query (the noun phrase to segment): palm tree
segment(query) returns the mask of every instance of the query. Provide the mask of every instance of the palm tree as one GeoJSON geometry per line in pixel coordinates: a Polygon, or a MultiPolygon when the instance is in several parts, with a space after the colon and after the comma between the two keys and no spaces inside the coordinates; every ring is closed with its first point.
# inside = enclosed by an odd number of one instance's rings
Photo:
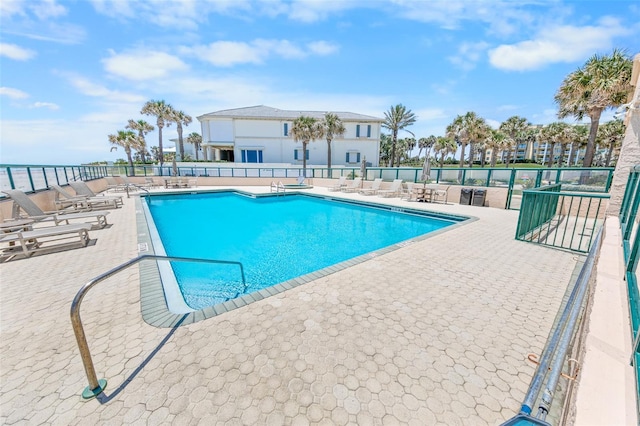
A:
{"type": "Polygon", "coordinates": [[[450,138],[439,136],[434,144],[434,149],[435,153],[440,153],[440,168],[444,167],[444,160],[447,155],[455,153],[457,146],[456,142],[450,138]]]}
{"type": "MultiPolygon", "coordinates": [[[[575,128],[569,124],[563,123],[556,123],[559,125],[557,137],[557,142],[561,147],[560,154],[558,158],[557,165],[558,167],[562,167],[564,160],[564,156],[568,145],[570,145],[575,139],[575,128]]],[[[569,162],[572,159],[568,158],[569,162]]],[[[570,163],[567,164],[570,165],[570,163]]]]}
{"type": "Polygon", "coordinates": [[[577,154],[582,148],[586,147],[588,140],[589,128],[585,125],[574,125],[573,132],[573,141],[571,144],[571,149],[568,164],[570,167],[572,164],[576,165],[578,158],[577,154]]]}
{"type": "Polygon", "coordinates": [[[125,126],[126,129],[130,129],[138,132],[139,138],[144,142],[142,148],[139,152],[143,163],[146,163],[146,144],[145,135],[155,129],[151,124],[142,119],[137,120],[129,119],[127,126],[125,126]]]}
{"type": "Polygon", "coordinates": [[[429,150],[432,146],[434,146],[437,140],[436,136],[432,135],[431,135],[427,137],[423,137],[418,140],[418,145],[419,149],[418,158],[420,158],[421,153],[423,149],[429,150]]]}
{"type": "MultiPolygon", "coordinates": [[[[525,118],[517,116],[510,117],[502,123],[500,125],[499,129],[503,132],[507,134],[514,143],[513,144],[514,148],[524,137],[526,132],[530,125],[525,118]]],[[[512,150],[510,146],[507,152],[506,166],[508,167],[511,159],[511,154],[512,150]]],[[[516,156],[514,152],[514,163],[516,156]]]]}
{"type": "Polygon", "coordinates": [[[323,121],[320,123],[323,129],[327,143],[327,166],[329,170],[329,177],[331,177],[331,143],[334,137],[343,137],[346,132],[346,129],[342,121],[335,113],[327,112],[324,117],[323,121]]]}
{"type": "Polygon", "coordinates": [[[414,149],[417,143],[415,138],[414,137],[412,138],[405,138],[405,142],[406,144],[405,148],[407,152],[407,161],[411,161],[411,156],[410,152],[414,149]]]}
{"type": "Polygon", "coordinates": [[[559,107],[558,118],[573,116],[580,120],[586,115],[590,120],[590,131],[583,164],[584,167],[591,167],[595,150],[595,142],[600,118],[603,111],[608,108],[617,107],[625,103],[632,88],[630,83],[632,68],[632,61],[622,50],[614,49],[611,55],[595,55],[588,59],[584,65],[568,75],[563,81],[554,98],[559,107]]]}
{"type": "Polygon", "coordinates": [[[380,137],[380,153],[379,164],[388,164],[390,159],[391,143],[391,136],[383,133],[380,137]]]}
{"type": "Polygon", "coordinates": [[[447,126],[446,131],[446,136],[454,140],[461,148],[459,167],[462,168],[464,167],[464,154],[468,140],[465,129],[464,130],[463,116],[459,115],[453,120],[453,122],[447,126]]]}
{"type": "MultiPolygon", "coordinates": [[[[549,153],[547,164],[550,169],[553,165],[556,145],[567,138],[566,130],[567,124],[560,122],[555,122],[544,126],[540,130],[540,139],[547,143],[547,149],[550,145],[551,148],[546,151],[549,153]]],[[[558,163],[560,165],[564,155],[564,150],[559,154],[558,163]]]]}
{"type": "Polygon", "coordinates": [[[197,162],[198,160],[198,153],[200,146],[202,142],[202,136],[195,132],[192,132],[192,133],[188,135],[186,139],[187,143],[190,143],[194,145],[195,153],[195,158],[197,162]]]}
{"type": "Polygon", "coordinates": [[[458,115],[454,120],[447,128],[446,132],[448,137],[453,138],[461,146],[460,163],[460,168],[464,167],[464,154],[467,144],[470,144],[469,161],[471,168],[473,163],[474,149],[473,143],[484,139],[488,131],[486,123],[484,119],[480,117],[474,112],[467,112],[464,116],[458,115]]]}
{"type": "Polygon", "coordinates": [[[609,167],[613,151],[620,147],[625,134],[625,126],[622,120],[612,120],[602,125],[599,130],[598,135],[598,143],[608,146],[605,163],[605,167],[609,167]]]}
{"type": "Polygon", "coordinates": [[[192,117],[188,115],[182,111],[173,110],[169,121],[175,122],[177,126],[178,138],[180,157],[179,161],[183,161],[184,155],[183,130],[183,125],[188,126],[192,121],[192,117]]]}
{"type": "Polygon", "coordinates": [[[163,100],[158,101],[154,100],[150,100],[144,104],[141,110],[141,114],[156,116],[157,118],[157,124],[159,135],[159,143],[158,147],[159,155],[159,161],[161,166],[163,165],[164,161],[162,138],[162,130],[165,125],[169,126],[171,122],[171,117],[173,110],[173,108],[163,100]]]}
{"type": "Polygon", "coordinates": [[[485,142],[486,146],[491,147],[491,152],[490,167],[495,167],[497,160],[497,154],[499,150],[503,150],[508,144],[508,137],[505,133],[500,130],[490,129],[490,131],[487,135],[485,142]]]}
{"type": "Polygon", "coordinates": [[[480,149],[483,154],[481,158],[481,164],[484,168],[484,152],[485,148],[482,143],[486,136],[490,131],[490,127],[486,123],[484,119],[478,116],[474,112],[470,112],[465,115],[466,124],[468,127],[468,135],[470,139],[470,146],[469,167],[472,167],[474,161],[476,149],[480,149]]]}
{"type": "Polygon", "coordinates": [[[133,161],[132,156],[132,149],[140,148],[140,139],[138,135],[132,131],[128,130],[119,130],[116,134],[112,134],[108,135],[108,140],[109,140],[116,150],[118,146],[123,147],[127,156],[128,162],[130,167],[130,171],[127,175],[133,175],[134,171],[133,161]]]}
{"type": "Polygon", "coordinates": [[[293,121],[290,132],[291,136],[296,142],[301,141],[302,145],[303,175],[306,178],[306,158],[307,144],[311,141],[318,139],[324,136],[324,130],[322,126],[315,118],[306,116],[300,116],[293,121]]]}
{"type": "Polygon", "coordinates": [[[395,106],[391,106],[389,110],[384,113],[385,117],[385,120],[382,124],[383,127],[391,131],[391,145],[390,162],[389,167],[393,167],[396,156],[396,145],[399,131],[404,130],[411,134],[412,136],[416,136],[405,128],[414,124],[417,118],[413,112],[401,104],[395,106]]]}

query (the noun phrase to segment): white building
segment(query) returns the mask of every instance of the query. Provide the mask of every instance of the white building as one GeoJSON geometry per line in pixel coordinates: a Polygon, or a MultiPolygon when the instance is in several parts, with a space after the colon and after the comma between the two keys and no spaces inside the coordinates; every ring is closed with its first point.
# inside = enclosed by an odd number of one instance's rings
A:
{"type": "MultiPolygon", "coordinates": [[[[197,117],[201,124],[202,134],[202,159],[213,161],[220,160],[242,163],[278,163],[303,164],[302,142],[295,142],[290,133],[292,122],[302,115],[322,120],[326,112],[314,111],[287,111],[262,105],[214,112],[197,117]]],[[[380,146],[380,132],[383,119],[349,112],[332,112],[343,121],[346,131],[343,137],[334,139],[331,144],[332,157],[331,164],[337,166],[352,166],[360,163],[363,158],[372,166],[378,166],[380,146]]],[[[310,141],[306,148],[307,165],[327,165],[327,143],[325,139],[310,141]]]]}

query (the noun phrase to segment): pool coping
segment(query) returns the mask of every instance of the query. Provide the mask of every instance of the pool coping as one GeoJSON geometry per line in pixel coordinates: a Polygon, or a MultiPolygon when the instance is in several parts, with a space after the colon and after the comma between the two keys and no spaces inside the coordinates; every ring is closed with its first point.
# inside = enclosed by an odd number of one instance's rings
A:
{"type": "MultiPolygon", "coordinates": [[[[308,283],[385,254],[432,237],[478,220],[478,217],[446,214],[424,210],[400,207],[368,201],[362,201],[296,191],[285,193],[253,193],[236,189],[204,189],[195,191],[188,191],[189,194],[202,193],[234,192],[251,198],[301,195],[378,208],[406,213],[413,213],[444,220],[456,218],[455,223],[435,231],[406,240],[338,263],[327,267],[292,279],[221,303],[188,313],[177,314],[170,311],[165,298],[165,294],[157,262],[143,262],[139,263],[141,315],[146,324],[161,328],[169,328],[190,324],[217,316],[308,283]]],[[[145,215],[141,197],[184,194],[184,191],[168,191],[160,193],[138,196],[135,200],[136,225],[138,232],[138,254],[155,254],[150,230],[145,215]]]]}

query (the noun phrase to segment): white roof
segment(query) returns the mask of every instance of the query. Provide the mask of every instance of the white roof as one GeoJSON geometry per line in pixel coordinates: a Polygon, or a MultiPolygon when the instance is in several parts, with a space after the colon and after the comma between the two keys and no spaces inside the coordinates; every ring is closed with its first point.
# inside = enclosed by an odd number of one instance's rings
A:
{"type": "Polygon", "coordinates": [[[337,115],[341,120],[346,121],[375,122],[383,122],[383,119],[376,117],[349,112],[323,111],[284,110],[279,109],[263,105],[254,106],[241,108],[224,110],[209,113],[196,117],[201,121],[208,118],[256,118],[271,119],[275,118],[285,120],[293,120],[303,115],[318,119],[322,119],[327,112],[331,112],[337,115]]]}

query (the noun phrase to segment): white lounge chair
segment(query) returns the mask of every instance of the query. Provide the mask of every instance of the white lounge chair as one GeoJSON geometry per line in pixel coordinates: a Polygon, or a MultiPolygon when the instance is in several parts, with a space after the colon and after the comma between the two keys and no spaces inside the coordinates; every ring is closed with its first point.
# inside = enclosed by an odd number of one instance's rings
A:
{"type": "Polygon", "coordinates": [[[369,188],[365,188],[360,190],[359,193],[363,195],[374,195],[380,190],[382,182],[382,178],[376,178],[373,182],[371,187],[369,188]]]}
{"type": "Polygon", "coordinates": [[[445,203],[446,204],[448,200],[448,192],[449,186],[447,186],[443,188],[437,186],[432,190],[431,201],[434,202],[441,201],[445,203]]]}
{"type": "Polygon", "coordinates": [[[377,194],[378,196],[383,197],[392,197],[400,195],[400,194],[402,190],[402,186],[403,180],[401,179],[395,179],[392,183],[389,189],[383,190],[379,190],[377,194]]]}
{"type": "Polygon", "coordinates": [[[83,181],[75,181],[73,182],[69,182],[69,185],[73,188],[77,195],[81,195],[89,197],[102,198],[116,200],[117,205],[123,205],[123,196],[117,195],[98,195],[91,190],[87,184],[83,181]]]}
{"type": "Polygon", "coordinates": [[[70,209],[80,211],[87,210],[91,210],[95,208],[109,208],[107,207],[118,208],[122,203],[122,198],[119,196],[119,203],[117,198],[97,197],[90,197],[82,195],[78,196],[71,195],[71,194],[58,185],[52,183],[51,188],[56,191],[54,202],[58,210],[65,209],[70,209]]]}
{"type": "Polygon", "coordinates": [[[14,202],[12,214],[15,219],[26,216],[20,213],[22,209],[28,218],[38,222],[53,221],[57,225],[63,222],[69,225],[69,220],[77,219],[81,219],[85,222],[89,219],[93,218],[97,223],[97,227],[102,228],[108,225],[106,217],[109,213],[108,211],[93,211],[62,214],[59,212],[46,212],[41,209],[23,192],[19,190],[3,190],[14,202]]]}
{"type": "Polygon", "coordinates": [[[351,192],[356,192],[361,189],[362,179],[361,177],[357,177],[351,181],[345,186],[341,189],[342,192],[353,193],[351,192]]]}
{"type": "Polygon", "coordinates": [[[29,257],[37,251],[56,249],[62,248],[67,249],[73,246],[86,247],[90,239],[88,232],[91,228],[91,224],[87,223],[80,224],[71,224],[56,226],[51,226],[24,231],[19,231],[0,234],[0,241],[3,245],[0,251],[0,258],[11,258],[19,254],[29,257]],[[77,237],[79,237],[79,241],[68,241],[50,246],[50,243],[77,237]]]}
{"type": "Polygon", "coordinates": [[[340,176],[337,183],[334,185],[328,188],[329,191],[341,191],[341,190],[345,185],[346,187],[346,176],[340,176]]]}
{"type": "Polygon", "coordinates": [[[117,181],[114,177],[109,176],[105,176],[104,178],[107,183],[107,191],[111,190],[116,191],[125,191],[126,189],[126,185],[117,181]]]}

